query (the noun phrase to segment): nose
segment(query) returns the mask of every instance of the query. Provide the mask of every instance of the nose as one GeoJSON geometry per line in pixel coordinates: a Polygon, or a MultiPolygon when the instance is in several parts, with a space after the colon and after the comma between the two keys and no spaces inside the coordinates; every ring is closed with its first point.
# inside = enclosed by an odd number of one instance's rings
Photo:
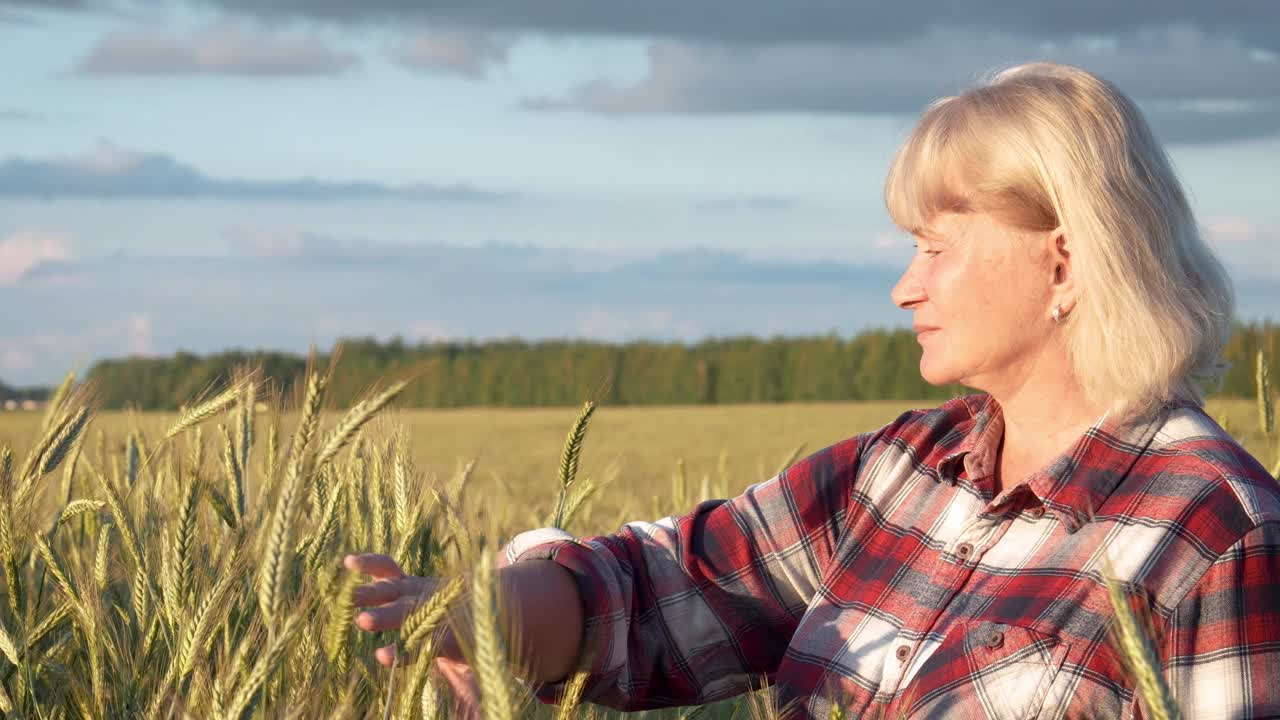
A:
{"type": "Polygon", "coordinates": [[[911,309],[917,304],[925,300],[927,296],[915,273],[916,262],[914,258],[891,291],[891,298],[895,305],[903,309],[911,309]]]}

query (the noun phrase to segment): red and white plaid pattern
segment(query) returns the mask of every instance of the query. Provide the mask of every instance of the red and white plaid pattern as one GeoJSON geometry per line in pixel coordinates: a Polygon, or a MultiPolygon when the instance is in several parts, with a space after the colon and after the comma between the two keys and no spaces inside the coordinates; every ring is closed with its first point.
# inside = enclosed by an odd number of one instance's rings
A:
{"type": "MultiPolygon", "coordinates": [[[[829,446],[731,500],[704,501],[685,516],[627,524],[616,534],[578,539],[552,528],[521,533],[506,548],[505,562],[548,557],[573,573],[585,604],[586,630],[580,667],[591,672],[586,699],[625,710],[705,703],[744,692],[768,678],[793,718],[827,718],[834,701],[850,716],[978,718],[1148,717],[1106,634],[1112,611],[1101,573],[1107,566],[1154,620],[1165,673],[1186,718],[1280,717],[1280,485],[1196,405],[1171,404],[1153,418],[1123,423],[1102,420],[1045,470],[993,497],[992,470],[1004,424],[1000,406],[987,395],[969,395],[932,410],[910,411],[883,428],[829,446]]],[[[539,698],[554,702],[562,684],[536,687],[539,698]]]]}

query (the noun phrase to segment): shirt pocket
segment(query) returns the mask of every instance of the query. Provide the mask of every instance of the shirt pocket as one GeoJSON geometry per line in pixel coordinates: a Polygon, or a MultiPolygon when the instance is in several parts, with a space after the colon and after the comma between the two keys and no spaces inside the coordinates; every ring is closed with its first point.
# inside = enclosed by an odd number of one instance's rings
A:
{"type": "Polygon", "coordinates": [[[986,621],[966,621],[954,625],[934,652],[925,659],[899,697],[899,706],[908,707],[905,717],[984,718],[994,720],[1033,718],[1038,714],[1070,647],[1056,636],[1030,628],[986,621]]]}

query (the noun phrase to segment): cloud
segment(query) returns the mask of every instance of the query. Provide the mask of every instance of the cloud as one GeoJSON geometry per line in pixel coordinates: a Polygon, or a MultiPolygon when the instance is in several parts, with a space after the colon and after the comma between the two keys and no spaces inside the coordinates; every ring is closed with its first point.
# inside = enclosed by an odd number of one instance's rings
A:
{"type": "Polygon", "coordinates": [[[78,65],[78,72],[90,75],[142,75],[209,74],[267,77],[336,74],[358,65],[359,59],[352,53],[335,49],[315,37],[273,35],[237,24],[224,22],[181,34],[159,28],[119,31],[105,35],[78,65]]]}
{"type": "Polygon", "coordinates": [[[435,322],[425,321],[421,321],[412,324],[409,331],[409,337],[417,341],[424,342],[434,342],[447,340],[455,336],[442,325],[435,322]]]}
{"type": "Polygon", "coordinates": [[[9,371],[28,371],[34,368],[36,363],[34,356],[30,353],[15,348],[9,347],[0,350],[0,368],[9,371]]]}
{"type": "Polygon", "coordinates": [[[1212,141],[1280,132],[1280,61],[1227,36],[1210,35],[1190,27],[1164,27],[1104,39],[1078,36],[1053,41],[988,29],[950,28],[925,31],[898,42],[876,41],[860,44],[787,44],[752,46],[657,40],[649,44],[649,73],[632,84],[595,79],[562,96],[529,97],[523,107],[544,110],[571,109],[610,114],[661,113],[741,113],[786,112],[915,115],[933,99],[977,84],[994,69],[1036,59],[1053,60],[1085,67],[1116,83],[1125,92],[1147,106],[1156,131],[1177,142],[1212,141]]]}
{"type": "Polygon", "coordinates": [[[72,256],[69,239],[65,234],[36,230],[20,230],[0,239],[0,286],[13,284],[21,279],[31,270],[44,262],[52,260],[69,260],[72,256]]]}
{"type": "Polygon", "coordinates": [[[33,122],[45,119],[41,115],[20,109],[14,108],[0,108],[0,121],[23,122],[33,122]]]}
{"type": "Polygon", "coordinates": [[[391,185],[367,181],[334,181],[309,178],[274,181],[231,179],[212,177],[163,153],[150,153],[128,149],[103,141],[87,153],[72,156],[34,159],[11,157],[0,163],[0,195],[51,198],[64,196],[102,198],[135,197],[171,198],[212,197],[251,200],[326,201],[340,199],[392,199],[444,203],[501,203],[515,199],[511,193],[478,189],[464,184],[428,184],[391,185]]]}
{"type": "Polygon", "coordinates": [[[1226,246],[1238,245],[1250,243],[1259,237],[1259,231],[1255,224],[1246,218],[1235,216],[1219,216],[1211,218],[1205,223],[1205,227],[1211,240],[1221,245],[1226,246]]]}
{"type": "Polygon", "coordinates": [[[795,198],[777,195],[743,195],[702,201],[695,204],[694,209],[703,212],[763,211],[783,210],[794,209],[799,203],[795,198]]]}
{"type": "Polygon", "coordinates": [[[482,78],[493,68],[506,63],[515,38],[508,36],[501,36],[486,32],[466,30],[423,30],[414,34],[389,49],[390,56],[402,66],[416,70],[449,73],[475,79],[482,78]]]}
{"type": "Polygon", "coordinates": [[[1054,37],[1072,34],[1103,34],[1164,25],[1189,25],[1209,31],[1234,33],[1251,43],[1280,48],[1280,37],[1273,31],[1280,23],[1280,5],[1246,0],[1206,3],[1195,0],[1173,0],[1157,3],[1117,3],[1110,0],[1084,0],[1072,3],[1027,3],[1016,0],[962,0],[940,3],[930,0],[906,0],[872,5],[834,0],[809,0],[792,3],[743,3],[739,0],[653,0],[643,3],[607,3],[596,0],[544,0],[540,2],[511,2],[488,0],[460,3],[437,0],[371,0],[355,3],[339,0],[315,0],[265,3],[254,0],[204,0],[209,4],[239,13],[267,17],[307,18],[345,24],[356,22],[399,24],[410,21],[476,28],[560,34],[682,38],[741,44],[893,42],[939,28],[984,28],[1027,35],[1054,37]]]}
{"type": "Polygon", "coordinates": [[[84,0],[0,0],[0,24],[32,26],[40,23],[33,11],[53,10],[57,11],[76,10],[82,10],[90,4],[84,0]]]}
{"type": "Polygon", "coordinates": [[[129,316],[126,322],[126,333],[127,349],[130,355],[149,355],[153,353],[153,332],[151,316],[143,314],[134,314],[129,316]]]}
{"type": "Polygon", "coordinates": [[[62,270],[82,278],[74,293],[45,285],[33,276],[0,289],[0,306],[30,309],[7,317],[0,331],[0,348],[15,348],[36,358],[33,368],[6,373],[5,381],[32,384],[52,382],[69,366],[132,353],[168,354],[180,349],[204,353],[232,348],[273,348],[303,353],[312,342],[325,348],[341,337],[405,337],[411,340],[584,337],[615,340],[643,338],[698,340],[707,334],[851,331],[891,321],[895,310],[887,299],[894,271],[825,263],[789,264],[752,260],[737,254],[697,251],[640,259],[612,257],[582,260],[580,250],[548,248],[430,246],[406,248],[373,244],[365,249],[365,260],[327,255],[196,257],[104,257],[70,260],[62,270]]]}
{"type": "MultiPolygon", "coordinates": [[[[54,382],[67,367],[131,353],[213,352],[232,348],[260,348],[304,352],[312,342],[325,348],[341,337],[404,337],[410,340],[583,337],[619,341],[641,339],[696,341],[708,336],[855,333],[868,328],[907,325],[910,315],[893,306],[888,295],[902,268],[837,262],[787,262],[756,259],[737,253],[696,249],[644,258],[596,256],[573,249],[506,246],[398,246],[329,237],[343,252],[305,243],[291,255],[252,254],[246,251],[225,257],[105,257],[65,260],[58,272],[73,272],[82,279],[73,294],[38,281],[42,269],[0,289],[0,307],[19,307],[0,328],[0,348],[24,352],[35,360],[29,369],[6,371],[5,380],[25,385],[54,382]]],[[[1274,246],[1253,258],[1255,270],[1235,270],[1242,318],[1272,317],[1280,303],[1280,285],[1256,273],[1274,254],[1274,246]]]]}

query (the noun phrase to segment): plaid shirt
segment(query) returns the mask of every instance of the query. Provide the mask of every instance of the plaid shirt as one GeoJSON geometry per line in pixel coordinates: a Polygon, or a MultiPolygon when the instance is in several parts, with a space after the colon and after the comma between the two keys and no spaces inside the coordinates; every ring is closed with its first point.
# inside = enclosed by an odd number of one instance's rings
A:
{"type": "MultiPolygon", "coordinates": [[[[1102,420],[1050,466],[993,496],[993,468],[1004,425],[1000,406],[987,395],[969,395],[932,410],[907,412],[889,425],[822,450],[731,500],[704,501],[685,516],[627,524],[615,535],[577,539],[552,528],[518,534],[505,550],[505,563],[548,557],[571,572],[579,586],[586,618],[581,668],[590,670],[585,699],[625,710],[705,703],[745,692],[767,677],[788,717],[827,718],[835,701],[851,716],[995,718],[1150,717],[1107,634],[1112,609],[1101,575],[1106,565],[1153,621],[1165,676],[1187,718],[1280,716],[1280,486],[1198,406],[1170,404],[1153,419],[1120,423],[1102,420]]],[[[539,699],[553,703],[564,684],[535,687],[539,699]]]]}

